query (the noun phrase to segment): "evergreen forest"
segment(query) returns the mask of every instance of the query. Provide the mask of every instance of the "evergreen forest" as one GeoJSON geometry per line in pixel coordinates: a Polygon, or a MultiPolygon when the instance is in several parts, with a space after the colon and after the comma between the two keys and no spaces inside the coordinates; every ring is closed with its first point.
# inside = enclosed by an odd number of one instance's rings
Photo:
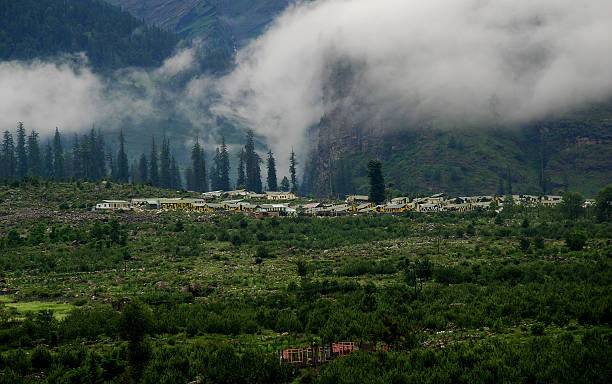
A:
{"type": "Polygon", "coordinates": [[[61,54],[85,52],[92,67],[99,71],[116,69],[130,66],[147,67],[159,67],[164,59],[170,56],[178,43],[178,38],[173,34],[145,24],[126,12],[101,0],[1,0],[0,5],[0,60],[24,60],[52,58],[61,54]]]}

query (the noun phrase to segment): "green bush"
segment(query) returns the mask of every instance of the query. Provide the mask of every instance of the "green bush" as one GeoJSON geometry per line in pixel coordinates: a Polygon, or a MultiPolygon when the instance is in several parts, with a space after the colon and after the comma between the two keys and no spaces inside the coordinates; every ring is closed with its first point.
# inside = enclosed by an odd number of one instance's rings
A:
{"type": "Polygon", "coordinates": [[[572,232],[567,235],[566,234],[565,242],[568,248],[573,251],[578,251],[582,249],[586,243],[587,237],[585,233],[583,232],[572,232]]]}
{"type": "Polygon", "coordinates": [[[545,324],[541,322],[535,322],[531,327],[531,331],[532,335],[537,336],[542,336],[544,333],[545,328],[545,324]]]}
{"type": "Polygon", "coordinates": [[[53,361],[52,356],[48,349],[44,346],[40,346],[35,348],[32,353],[30,357],[31,364],[34,369],[44,370],[50,367],[53,361]]]}

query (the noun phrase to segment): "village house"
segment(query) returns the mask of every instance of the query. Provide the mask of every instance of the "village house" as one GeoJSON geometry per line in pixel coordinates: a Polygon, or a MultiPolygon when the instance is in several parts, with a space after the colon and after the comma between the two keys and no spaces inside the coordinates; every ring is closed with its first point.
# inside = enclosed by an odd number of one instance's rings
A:
{"type": "Polygon", "coordinates": [[[385,205],[382,209],[382,212],[389,213],[399,213],[407,211],[409,209],[406,204],[387,204],[389,205],[385,205]]]}
{"type": "Polygon", "coordinates": [[[131,204],[133,209],[148,210],[152,210],[159,209],[159,206],[158,199],[152,198],[145,198],[143,199],[133,199],[131,200],[131,204]]]}
{"type": "Polygon", "coordinates": [[[346,198],[346,203],[358,203],[367,202],[369,201],[369,197],[366,195],[351,195],[346,198]]]}
{"type": "Polygon", "coordinates": [[[219,191],[214,191],[206,192],[202,193],[202,197],[207,200],[213,199],[217,199],[222,197],[224,193],[224,191],[219,191]]]}
{"type": "Polygon", "coordinates": [[[562,202],[562,196],[550,195],[546,195],[541,198],[540,203],[545,206],[554,206],[562,202]]]}
{"type": "Polygon", "coordinates": [[[290,213],[293,214],[294,212],[297,213],[295,209],[289,209],[288,205],[282,204],[264,204],[260,206],[264,210],[269,214],[273,213],[277,213],[280,215],[286,215],[290,213]]]}
{"type": "Polygon", "coordinates": [[[279,192],[269,191],[265,193],[267,201],[268,200],[293,200],[297,198],[297,197],[294,193],[288,192],[279,192]]]}
{"type": "Polygon", "coordinates": [[[127,201],[119,200],[104,200],[100,203],[96,204],[95,209],[96,210],[131,210],[131,203],[127,201]]]}
{"type": "Polygon", "coordinates": [[[407,204],[410,202],[410,198],[408,197],[398,197],[391,199],[391,203],[394,204],[407,204]]]}

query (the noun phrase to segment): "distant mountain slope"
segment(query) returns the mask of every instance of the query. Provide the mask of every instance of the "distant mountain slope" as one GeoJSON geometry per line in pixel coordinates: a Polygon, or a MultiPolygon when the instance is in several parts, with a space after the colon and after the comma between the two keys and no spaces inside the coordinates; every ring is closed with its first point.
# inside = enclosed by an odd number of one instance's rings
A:
{"type": "Polygon", "coordinates": [[[471,128],[437,129],[431,126],[417,127],[399,127],[386,134],[379,134],[385,127],[382,121],[354,121],[354,113],[347,109],[338,109],[324,118],[315,134],[317,138],[305,177],[304,190],[317,195],[341,195],[355,193],[367,193],[368,183],[365,167],[369,159],[376,158],[383,162],[383,169],[387,182],[392,183],[392,188],[411,193],[447,192],[453,194],[553,193],[566,189],[578,191],[590,196],[612,181],[612,102],[515,128],[471,128]]]}
{"type": "Polygon", "coordinates": [[[201,38],[209,43],[226,48],[234,48],[259,35],[270,22],[292,2],[291,0],[107,0],[149,23],[171,30],[185,38],[201,38]]]}
{"type": "Polygon", "coordinates": [[[100,0],[1,0],[0,5],[0,60],[27,60],[35,58],[44,58],[66,52],[70,53],[85,51],[94,69],[113,69],[128,66],[139,66],[143,67],[158,66],[171,54],[178,40],[175,35],[147,25],[127,13],[100,0]]]}

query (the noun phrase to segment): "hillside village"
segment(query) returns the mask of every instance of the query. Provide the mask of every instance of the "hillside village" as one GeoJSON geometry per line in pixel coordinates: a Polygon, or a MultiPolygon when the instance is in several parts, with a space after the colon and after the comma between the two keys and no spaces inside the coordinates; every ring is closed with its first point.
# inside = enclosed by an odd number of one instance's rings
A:
{"type": "MultiPolygon", "coordinates": [[[[111,211],[148,210],[153,211],[180,210],[192,212],[238,212],[259,217],[268,216],[295,216],[299,215],[316,216],[339,216],[359,214],[399,214],[407,212],[462,212],[478,210],[502,210],[504,201],[510,196],[476,196],[450,197],[441,192],[428,197],[395,197],[383,204],[375,204],[365,195],[352,195],[347,197],[345,201],[328,202],[299,199],[295,194],[288,192],[267,192],[260,194],[244,190],[216,191],[203,193],[197,198],[135,198],[130,201],[122,200],[104,200],[95,205],[95,211],[111,211]]],[[[522,204],[526,206],[554,206],[562,202],[562,197],[557,195],[511,195],[515,204],[522,204]]]]}

